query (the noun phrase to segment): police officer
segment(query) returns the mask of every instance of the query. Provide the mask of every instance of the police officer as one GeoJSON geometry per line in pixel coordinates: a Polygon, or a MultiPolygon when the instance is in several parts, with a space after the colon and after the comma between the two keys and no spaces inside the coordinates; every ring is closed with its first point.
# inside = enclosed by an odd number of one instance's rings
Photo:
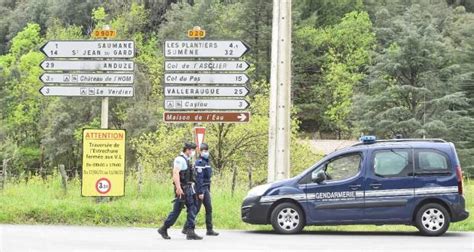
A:
{"type": "Polygon", "coordinates": [[[209,146],[205,143],[200,144],[200,154],[199,158],[195,161],[195,167],[197,171],[196,180],[196,189],[199,199],[197,203],[197,209],[196,214],[200,211],[201,205],[204,204],[205,212],[206,228],[207,230],[206,235],[211,236],[216,236],[220,234],[213,230],[212,215],[212,207],[210,190],[212,171],[210,164],[209,153],[209,146]]]}
{"type": "Polygon", "coordinates": [[[173,180],[176,198],[175,198],[172,210],[165,221],[163,226],[158,229],[158,233],[165,239],[170,239],[167,231],[176,221],[184,205],[186,205],[187,211],[187,218],[185,226],[186,230],[186,238],[189,240],[200,240],[203,238],[197,235],[194,230],[195,226],[195,218],[197,213],[196,209],[196,205],[194,184],[195,180],[194,175],[194,169],[191,164],[190,160],[196,147],[195,143],[185,143],[182,153],[174,159],[173,180]]]}

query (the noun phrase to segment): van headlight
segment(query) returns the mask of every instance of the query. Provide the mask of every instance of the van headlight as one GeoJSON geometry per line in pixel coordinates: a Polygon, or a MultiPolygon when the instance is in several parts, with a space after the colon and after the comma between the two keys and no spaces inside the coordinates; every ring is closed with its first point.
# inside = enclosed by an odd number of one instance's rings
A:
{"type": "Polygon", "coordinates": [[[247,197],[254,197],[263,195],[266,191],[270,188],[271,184],[263,184],[265,185],[261,185],[254,187],[248,192],[247,197]]]}

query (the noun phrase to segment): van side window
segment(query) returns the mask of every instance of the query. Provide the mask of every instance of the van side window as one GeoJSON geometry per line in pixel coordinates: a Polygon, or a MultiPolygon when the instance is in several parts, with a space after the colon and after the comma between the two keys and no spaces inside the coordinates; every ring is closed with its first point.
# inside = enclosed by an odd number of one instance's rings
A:
{"type": "Polygon", "coordinates": [[[449,166],[448,165],[448,160],[446,156],[442,154],[435,151],[429,150],[420,150],[418,151],[417,152],[417,163],[416,170],[419,171],[425,172],[436,171],[447,171],[449,166]]]}
{"type": "Polygon", "coordinates": [[[413,172],[413,168],[411,154],[412,151],[409,149],[391,149],[387,150],[376,151],[374,156],[373,163],[373,170],[375,175],[382,177],[399,177],[412,176],[413,172]]]}
{"type": "Polygon", "coordinates": [[[329,162],[326,166],[326,171],[327,181],[333,181],[342,180],[350,178],[354,176],[359,172],[360,168],[361,161],[362,159],[360,153],[355,153],[347,155],[337,158],[329,162]]]}

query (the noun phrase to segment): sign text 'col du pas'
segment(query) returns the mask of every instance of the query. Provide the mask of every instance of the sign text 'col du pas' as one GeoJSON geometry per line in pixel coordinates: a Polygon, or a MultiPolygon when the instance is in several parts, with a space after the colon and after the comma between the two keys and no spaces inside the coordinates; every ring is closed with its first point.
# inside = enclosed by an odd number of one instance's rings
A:
{"type": "Polygon", "coordinates": [[[165,76],[165,84],[245,84],[249,79],[247,75],[239,73],[237,74],[218,73],[208,74],[181,73],[180,73],[166,73],[165,76]]]}

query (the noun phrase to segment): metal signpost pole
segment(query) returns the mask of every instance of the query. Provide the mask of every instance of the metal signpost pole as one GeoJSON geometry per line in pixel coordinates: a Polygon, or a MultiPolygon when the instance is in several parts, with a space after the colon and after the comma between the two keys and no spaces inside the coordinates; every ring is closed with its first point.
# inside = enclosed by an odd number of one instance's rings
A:
{"type": "MultiPolygon", "coordinates": [[[[109,103],[109,99],[106,95],[105,97],[102,97],[101,108],[101,128],[103,129],[107,129],[108,127],[108,117],[109,103]]],[[[103,30],[110,30],[110,26],[109,25],[105,25],[103,28],[103,30]]],[[[108,38],[105,38],[105,40],[108,40],[108,38]]]]}

